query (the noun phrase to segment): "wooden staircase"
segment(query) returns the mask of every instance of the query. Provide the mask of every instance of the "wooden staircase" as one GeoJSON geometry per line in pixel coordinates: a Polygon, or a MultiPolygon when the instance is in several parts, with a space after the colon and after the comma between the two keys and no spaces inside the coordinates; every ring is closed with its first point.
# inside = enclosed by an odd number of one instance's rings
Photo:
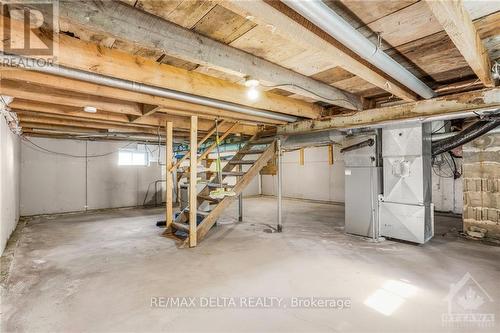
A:
{"type": "MultiPolygon", "coordinates": [[[[219,188],[220,185],[217,173],[213,174],[211,178],[207,177],[207,183],[197,196],[197,207],[199,208],[205,202],[209,203],[210,211],[197,210],[197,215],[204,219],[197,226],[196,223],[190,224],[196,226],[196,235],[197,241],[201,241],[213,226],[222,213],[242,192],[251,181],[260,171],[275,155],[275,137],[273,133],[261,132],[253,136],[227,163],[222,170],[222,187],[226,189],[230,189],[234,192],[235,196],[227,196],[222,199],[215,199],[210,197],[210,191],[219,188]],[[233,185],[229,185],[223,181],[228,177],[237,177],[237,182],[233,185]],[[247,171],[242,171],[244,165],[248,167],[247,171]],[[243,159],[247,156],[252,156],[252,159],[243,159]]],[[[172,223],[171,229],[166,232],[179,240],[181,247],[185,247],[189,245],[190,226],[188,209],[185,209],[172,223]],[[187,235],[184,238],[178,234],[187,235]]]]}

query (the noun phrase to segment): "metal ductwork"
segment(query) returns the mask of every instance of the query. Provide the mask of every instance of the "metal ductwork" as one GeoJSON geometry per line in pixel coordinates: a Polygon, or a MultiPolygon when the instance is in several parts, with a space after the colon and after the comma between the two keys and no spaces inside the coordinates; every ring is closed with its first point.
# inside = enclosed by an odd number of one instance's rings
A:
{"type": "Polygon", "coordinates": [[[70,68],[64,66],[43,64],[43,66],[38,65],[36,61],[29,61],[33,59],[16,56],[2,54],[0,58],[1,64],[8,65],[16,64],[15,66],[47,74],[55,75],[97,84],[155,96],[162,97],[205,106],[217,108],[242,114],[261,117],[274,120],[288,122],[294,122],[298,120],[297,117],[265,110],[250,107],[239,104],[191,94],[130,81],[70,68]]]}
{"type": "Polygon", "coordinates": [[[315,132],[302,134],[292,135],[282,139],[281,145],[284,150],[296,149],[330,144],[342,141],[344,137],[343,133],[337,130],[331,130],[329,131],[315,132]]]}
{"type": "Polygon", "coordinates": [[[435,96],[435,92],[417,78],[411,73],[385,53],[378,47],[374,45],[365,37],[334,11],[320,0],[311,0],[307,1],[295,0],[284,0],[284,3],[320,28],[341,43],[360,56],[422,97],[428,99],[435,96]]]}
{"type": "Polygon", "coordinates": [[[444,139],[439,141],[433,142],[432,147],[432,152],[433,156],[441,154],[451,150],[457,147],[465,144],[485,134],[494,129],[500,125],[500,118],[496,118],[486,121],[478,121],[459,133],[449,138],[444,139]]]}

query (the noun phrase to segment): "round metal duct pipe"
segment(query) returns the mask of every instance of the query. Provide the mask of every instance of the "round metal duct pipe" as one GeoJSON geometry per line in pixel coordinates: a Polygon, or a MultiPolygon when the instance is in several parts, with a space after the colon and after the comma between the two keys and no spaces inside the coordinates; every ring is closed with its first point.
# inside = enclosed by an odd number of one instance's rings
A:
{"type": "Polygon", "coordinates": [[[286,150],[293,149],[303,148],[341,142],[345,135],[341,132],[337,130],[328,130],[330,131],[325,131],[291,135],[282,139],[282,148],[286,150]]]}
{"type": "Polygon", "coordinates": [[[5,65],[16,64],[15,66],[35,71],[93,83],[126,90],[187,102],[253,116],[257,116],[269,119],[287,122],[294,122],[298,120],[297,117],[265,110],[250,107],[239,104],[191,94],[130,81],[70,68],[57,65],[54,66],[50,65],[39,66],[36,61],[31,61],[29,59],[18,56],[6,55],[2,54],[0,58],[1,63],[5,65]],[[26,65],[31,62],[35,65],[26,65]]]}
{"type": "Polygon", "coordinates": [[[435,96],[435,92],[417,78],[415,76],[372,43],[358,31],[354,28],[339,15],[324,3],[319,0],[311,0],[307,1],[301,0],[282,0],[285,4],[319,27],[324,31],[357,54],[422,97],[428,99],[435,96]]]}

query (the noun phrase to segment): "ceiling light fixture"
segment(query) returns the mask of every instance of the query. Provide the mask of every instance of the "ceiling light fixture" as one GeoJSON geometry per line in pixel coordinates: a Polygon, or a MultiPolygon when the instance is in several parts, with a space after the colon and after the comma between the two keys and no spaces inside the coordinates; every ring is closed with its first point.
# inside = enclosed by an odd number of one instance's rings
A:
{"type": "Polygon", "coordinates": [[[252,101],[253,101],[257,100],[260,96],[260,91],[258,88],[260,84],[259,80],[256,79],[246,75],[244,84],[247,88],[248,86],[247,94],[247,98],[252,101]]]}
{"type": "Polygon", "coordinates": [[[256,88],[258,87],[249,87],[249,89],[247,91],[247,96],[249,100],[253,101],[257,100],[260,96],[260,91],[256,88]]]}
{"type": "Polygon", "coordinates": [[[97,108],[92,106],[84,106],[83,110],[85,111],[83,112],[91,113],[95,113],[97,112],[97,108]]]}
{"type": "Polygon", "coordinates": [[[253,78],[249,76],[248,76],[244,78],[246,79],[245,80],[244,84],[245,86],[251,88],[249,87],[254,87],[254,88],[259,86],[260,84],[259,80],[253,78]]]}

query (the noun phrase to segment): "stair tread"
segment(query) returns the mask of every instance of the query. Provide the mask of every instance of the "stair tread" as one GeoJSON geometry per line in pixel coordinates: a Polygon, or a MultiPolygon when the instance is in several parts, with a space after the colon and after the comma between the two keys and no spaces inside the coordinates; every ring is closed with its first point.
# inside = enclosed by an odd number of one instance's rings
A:
{"type": "MultiPolygon", "coordinates": [[[[207,216],[211,213],[206,211],[197,210],[197,214],[204,216],[207,216]]],[[[188,212],[191,210],[188,208],[186,208],[185,211],[188,212]]]]}
{"type": "Polygon", "coordinates": [[[188,232],[190,230],[189,225],[189,224],[172,221],[172,226],[176,229],[186,231],[188,232]]]}
{"type": "MultiPolygon", "coordinates": [[[[197,174],[206,173],[214,173],[215,171],[208,170],[204,170],[202,171],[197,171],[197,174]]],[[[178,174],[188,174],[189,176],[190,172],[188,171],[181,171],[183,172],[178,172],[178,174]]]]}
{"type": "Polygon", "coordinates": [[[210,196],[198,195],[197,197],[204,200],[214,202],[220,202],[221,200],[222,199],[212,198],[210,196]]]}
{"type": "Polygon", "coordinates": [[[255,163],[257,161],[255,160],[237,160],[233,161],[230,161],[229,164],[242,165],[251,165],[255,163]]]}
{"type": "MultiPolygon", "coordinates": [[[[218,183],[207,183],[207,186],[210,187],[215,188],[219,188],[220,186],[220,184],[218,183]]],[[[230,185],[226,183],[222,183],[222,187],[224,188],[229,187],[234,187],[234,185],[230,185]]]]}
{"type": "Polygon", "coordinates": [[[222,174],[224,176],[241,176],[245,175],[245,172],[233,171],[223,171],[222,174]]]}
{"type": "Polygon", "coordinates": [[[246,150],[242,150],[238,153],[247,155],[252,154],[260,154],[264,153],[267,149],[253,149],[255,150],[248,149],[244,149],[246,150]]]}

